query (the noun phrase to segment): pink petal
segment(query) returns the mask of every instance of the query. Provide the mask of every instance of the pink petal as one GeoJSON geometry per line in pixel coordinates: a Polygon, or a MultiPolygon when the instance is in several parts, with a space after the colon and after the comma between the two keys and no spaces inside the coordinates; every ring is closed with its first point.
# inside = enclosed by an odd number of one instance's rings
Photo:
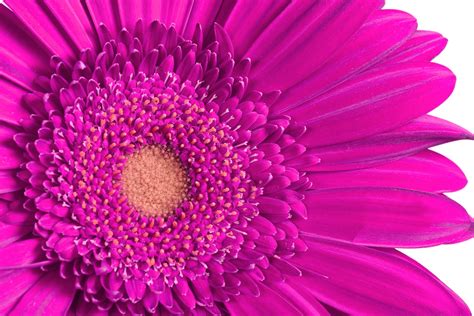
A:
{"type": "Polygon", "coordinates": [[[381,5],[381,1],[376,0],[354,1],[349,2],[341,0],[326,2],[294,2],[270,24],[245,55],[256,61],[256,65],[251,74],[251,79],[258,90],[269,91],[277,89],[283,90],[305,78],[312,72],[317,69],[344,43],[357,31],[372,12],[381,5]]]}
{"type": "Polygon", "coordinates": [[[12,145],[4,145],[0,144],[0,170],[10,169],[14,169],[19,167],[23,161],[24,160],[23,155],[16,146],[12,145]]]}
{"type": "Polygon", "coordinates": [[[166,25],[174,24],[176,29],[178,33],[182,33],[190,13],[193,5],[193,1],[191,0],[173,1],[175,0],[165,0],[161,2],[161,13],[158,19],[159,20],[166,25]]]}
{"type": "Polygon", "coordinates": [[[25,187],[25,183],[19,179],[16,175],[16,171],[4,170],[0,170],[0,194],[18,191],[25,187]]]}
{"type": "Polygon", "coordinates": [[[75,55],[75,49],[71,44],[62,28],[58,27],[54,22],[53,15],[37,1],[7,0],[5,2],[19,18],[32,34],[46,46],[52,54],[56,54],[62,58],[66,59],[75,55]]]}
{"type": "Polygon", "coordinates": [[[80,316],[84,315],[91,316],[107,316],[109,315],[108,311],[103,311],[98,309],[98,308],[95,304],[86,302],[83,300],[78,300],[77,305],[75,311],[75,315],[80,316]]]}
{"type": "Polygon", "coordinates": [[[109,0],[98,1],[92,0],[85,0],[87,10],[91,16],[96,29],[97,31],[100,25],[104,24],[110,32],[114,35],[118,34],[121,28],[120,18],[118,8],[115,4],[115,1],[109,0]]]}
{"type": "Polygon", "coordinates": [[[237,1],[225,24],[225,29],[231,38],[235,48],[235,53],[237,58],[243,58],[245,53],[249,47],[255,40],[276,17],[279,14],[286,9],[290,2],[289,0],[262,1],[244,0],[246,1],[237,1]]]}
{"type": "Polygon", "coordinates": [[[466,185],[467,180],[460,168],[448,159],[443,156],[431,151],[427,150],[417,154],[398,160],[365,169],[359,169],[348,171],[310,173],[309,177],[313,184],[313,188],[318,189],[341,188],[372,187],[384,187],[403,188],[413,190],[439,193],[456,191],[461,189],[466,185]]]}
{"type": "Polygon", "coordinates": [[[354,36],[349,39],[344,45],[337,50],[330,60],[304,80],[301,82],[284,91],[282,95],[271,108],[276,113],[281,113],[305,103],[327,91],[357,74],[368,69],[382,60],[389,54],[405,42],[412,35],[416,28],[416,20],[411,16],[403,12],[391,10],[382,10],[374,13],[354,36]]]}
{"type": "Polygon", "coordinates": [[[47,315],[56,316],[65,315],[68,311],[74,297],[76,290],[74,284],[74,280],[70,279],[65,280],[60,277],[58,271],[53,270],[44,275],[37,283],[26,292],[11,312],[11,315],[47,315]]]}
{"type": "Polygon", "coordinates": [[[158,2],[153,5],[147,1],[139,0],[129,1],[131,0],[118,0],[117,3],[118,11],[120,15],[121,24],[129,30],[133,30],[138,19],[142,18],[147,24],[152,22],[150,18],[145,18],[145,12],[148,11],[153,13],[155,19],[156,19],[163,23],[163,21],[159,18],[162,8],[162,1],[158,2]],[[144,5],[145,4],[149,5],[147,9],[144,5]],[[155,13],[158,11],[158,14],[155,13]]]}
{"type": "Polygon", "coordinates": [[[23,225],[11,225],[1,222],[0,223],[0,234],[1,238],[0,243],[0,248],[2,248],[30,233],[33,231],[33,226],[23,225]]]}
{"type": "Polygon", "coordinates": [[[283,282],[276,283],[271,285],[273,289],[274,288],[278,289],[281,292],[279,294],[295,304],[298,308],[302,316],[303,315],[313,315],[330,316],[331,314],[316,298],[312,293],[305,288],[297,279],[292,279],[288,278],[283,282]]]}
{"type": "Polygon", "coordinates": [[[447,39],[438,33],[426,31],[417,31],[407,42],[388,56],[384,62],[396,63],[407,62],[430,61],[443,51],[447,44],[447,39]]]}
{"type": "Polygon", "coordinates": [[[304,285],[319,300],[351,315],[470,315],[469,310],[462,300],[437,279],[420,267],[400,258],[374,249],[312,237],[304,237],[310,250],[295,257],[294,261],[304,272],[303,277],[293,280],[304,285]]]}
{"type": "Polygon", "coordinates": [[[202,27],[203,32],[206,33],[210,30],[215,20],[217,14],[221,8],[222,0],[195,0],[191,9],[188,20],[185,27],[184,26],[183,34],[185,38],[191,38],[193,35],[197,24],[199,23],[202,27]]]}
{"type": "Polygon", "coordinates": [[[16,314],[9,313],[10,309],[16,304],[19,298],[33,286],[44,273],[44,272],[39,269],[20,269],[18,270],[13,270],[5,274],[0,274],[0,314],[5,315],[20,315],[16,314]]]}
{"type": "MultiPolygon", "coordinates": [[[[38,43],[36,38],[30,34],[29,30],[25,29],[20,20],[8,9],[4,5],[0,5],[0,73],[7,78],[19,85],[29,88],[36,77],[38,73],[46,73],[49,69],[49,57],[44,47],[38,43]]],[[[2,90],[2,98],[7,98],[12,92],[2,90]]]]}
{"type": "Polygon", "coordinates": [[[455,78],[450,70],[442,66],[430,63],[410,63],[386,66],[373,71],[367,72],[345,83],[309,103],[287,112],[294,119],[310,126],[312,135],[317,135],[311,144],[320,146],[349,141],[393,129],[432,110],[441,104],[451,93],[454,87],[455,78]]]}
{"type": "Polygon", "coordinates": [[[93,48],[96,44],[96,39],[95,31],[89,20],[80,0],[65,1],[61,0],[47,0],[45,3],[55,17],[64,28],[65,31],[73,41],[75,45],[80,49],[93,48]]]}
{"type": "MultiPolygon", "coordinates": [[[[280,315],[303,315],[303,312],[307,306],[300,307],[298,301],[286,298],[276,289],[263,285],[260,288],[260,297],[253,297],[249,295],[245,296],[241,295],[234,297],[227,303],[225,303],[227,309],[231,315],[273,315],[271,314],[280,315]]],[[[316,308],[312,308],[312,315],[328,315],[324,313],[324,309],[321,309],[321,313],[317,313],[316,308]]]]}
{"type": "Polygon", "coordinates": [[[182,33],[193,6],[193,1],[189,0],[181,1],[174,1],[166,0],[155,2],[148,0],[140,0],[136,1],[124,0],[118,0],[118,9],[122,26],[132,30],[138,19],[143,19],[146,24],[150,23],[155,19],[169,27],[173,23],[178,33],[182,33]]]}
{"type": "Polygon", "coordinates": [[[0,267],[4,269],[7,267],[13,267],[20,266],[35,262],[40,258],[43,253],[41,248],[42,240],[38,238],[34,238],[32,239],[28,239],[16,242],[9,245],[0,249],[0,267]],[[12,254],[16,254],[13,257],[12,254]]]}
{"type": "MultiPolygon", "coordinates": [[[[474,138],[471,133],[462,128],[444,120],[430,116],[424,116],[414,120],[402,127],[387,132],[351,142],[316,148],[310,151],[317,155],[321,160],[319,164],[307,169],[317,171],[346,170],[364,168],[375,165],[402,158],[423,150],[430,147],[444,143],[463,139],[474,138]]],[[[307,135],[304,135],[302,141],[310,148],[315,138],[310,130],[307,135]]]]}
{"type": "Polygon", "coordinates": [[[0,47],[0,76],[3,76],[22,87],[27,88],[31,87],[37,75],[29,66],[26,62],[19,57],[13,52],[3,47],[0,47]]]}
{"type": "Polygon", "coordinates": [[[12,83],[8,81],[3,78],[0,78],[0,91],[3,91],[0,95],[0,104],[3,104],[0,108],[0,121],[8,123],[14,125],[19,125],[19,120],[28,118],[30,114],[29,112],[21,103],[22,98],[28,91],[23,89],[12,83]]]}
{"type": "Polygon", "coordinates": [[[297,222],[298,227],[303,231],[359,244],[386,247],[423,247],[437,245],[454,241],[470,229],[471,219],[462,206],[442,195],[400,189],[386,188],[350,188],[346,189],[339,189],[317,190],[306,194],[305,203],[308,207],[308,220],[297,222]]]}

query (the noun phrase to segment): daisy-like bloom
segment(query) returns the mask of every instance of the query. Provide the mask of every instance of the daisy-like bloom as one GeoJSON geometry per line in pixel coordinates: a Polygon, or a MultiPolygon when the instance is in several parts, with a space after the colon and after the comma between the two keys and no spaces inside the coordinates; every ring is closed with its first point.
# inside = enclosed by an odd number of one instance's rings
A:
{"type": "Polygon", "coordinates": [[[393,248],[422,247],[462,241],[472,237],[471,219],[464,209],[442,193],[461,189],[467,181],[456,165],[428,148],[446,142],[474,137],[469,132],[444,120],[427,115],[451,94],[456,79],[448,69],[430,61],[445,48],[446,40],[436,32],[418,31],[415,19],[406,13],[383,9],[381,0],[278,1],[152,0],[8,0],[0,9],[0,315],[19,315],[308,315],[349,314],[372,315],[468,315],[470,311],[460,298],[423,267],[393,248]]]}

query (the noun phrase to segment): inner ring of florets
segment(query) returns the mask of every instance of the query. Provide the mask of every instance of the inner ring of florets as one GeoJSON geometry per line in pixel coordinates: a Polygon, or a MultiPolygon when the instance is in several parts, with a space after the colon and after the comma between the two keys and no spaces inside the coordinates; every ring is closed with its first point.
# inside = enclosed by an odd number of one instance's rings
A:
{"type": "MultiPolygon", "coordinates": [[[[79,252],[88,263],[100,260],[111,262],[117,268],[137,269],[142,274],[163,273],[168,276],[178,274],[192,258],[205,262],[205,257],[225,248],[220,245],[228,237],[230,224],[238,218],[240,209],[245,208],[254,196],[256,190],[245,170],[248,157],[247,148],[239,149],[233,147],[232,132],[228,126],[220,122],[218,115],[197,99],[192,88],[182,83],[171,73],[148,76],[139,73],[133,80],[110,82],[108,87],[97,87],[85,98],[78,98],[71,107],[65,109],[65,126],[55,136],[55,143],[59,150],[57,164],[60,176],[50,179],[60,187],[55,197],[72,206],[73,217],[82,227],[80,236],[76,241],[79,252]],[[127,166],[127,160],[154,148],[165,149],[173,158],[175,165],[182,166],[186,176],[186,189],[182,191],[183,195],[171,202],[177,203],[175,209],[141,209],[129,199],[131,187],[126,185],[127,177],[133,176],[127,166]]],[[[142,192],[144,196],[157,192],[142,192]]],[[[181,179],[178,186],[183,184],[181,179]]]]}

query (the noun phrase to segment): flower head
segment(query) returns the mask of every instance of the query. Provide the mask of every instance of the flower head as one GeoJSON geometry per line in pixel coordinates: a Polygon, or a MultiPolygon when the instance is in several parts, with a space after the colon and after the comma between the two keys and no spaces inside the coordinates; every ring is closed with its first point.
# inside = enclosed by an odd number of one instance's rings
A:
{"type": "Polygon", "coordinates": [[[443,49],[446,41],[436,33],[416,31],[416,21],[405,13],[380,9],[380,1],[263,3],[251,9],[247,3],[152,2],[102,1],[29,3],[13,0],[0,7],[0,81],[1,97],[9,107],[0,111],[2,167],[0,189],[1,208],[0,273],[0,313],[88,314],[265,314],[274,311],[285,314],[326,314],[333,311],[359,314],[436,313],[470,313],[461,300],[421,266],[391,248],[428,246],[465,240],[472,236],[471,219],[462,207],[441,194],[464,187],[465,178],[455,164],[426,148],[448,141],[473,137],[470,133],[450,123],[424,114],[441,104],[454,88],[454,77],[448,69],[429,61],[443,49]],[[424,297],[436,297],[436,302],[427,302],[424,297]]]}

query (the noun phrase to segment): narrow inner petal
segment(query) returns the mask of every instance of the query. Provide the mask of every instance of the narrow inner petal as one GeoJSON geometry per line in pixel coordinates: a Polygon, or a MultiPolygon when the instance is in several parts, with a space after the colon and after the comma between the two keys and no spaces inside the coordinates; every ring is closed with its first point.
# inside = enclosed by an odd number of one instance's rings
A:
{"type": "Polygon", "coordinates": [[[188,185],[188,181],[186,172],[178,158],[175,154],[168,149],[160,146],[148,146],[129,156],[122,173],[122,191],[127,198],[130,205],[146,215],[163,217],[171,214],[180,204],[186,197],[188,185]]]}

